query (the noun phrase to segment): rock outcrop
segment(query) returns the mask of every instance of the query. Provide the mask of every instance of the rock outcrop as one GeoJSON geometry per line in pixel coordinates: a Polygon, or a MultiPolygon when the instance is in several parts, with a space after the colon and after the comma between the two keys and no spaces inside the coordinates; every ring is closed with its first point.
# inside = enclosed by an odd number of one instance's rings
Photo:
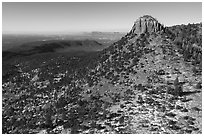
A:
{"type": "Polygon", "coordinates": [[[154,32],[156,32],[164,30],[165,28],[162,24],[157,21],[159,20],[157,20],[151,16],[147,15],[145,15],[136,20],[130,32],[131,33],[137,34],[140,35],[138,34],[149,32],[149,33],[154,32]]]}

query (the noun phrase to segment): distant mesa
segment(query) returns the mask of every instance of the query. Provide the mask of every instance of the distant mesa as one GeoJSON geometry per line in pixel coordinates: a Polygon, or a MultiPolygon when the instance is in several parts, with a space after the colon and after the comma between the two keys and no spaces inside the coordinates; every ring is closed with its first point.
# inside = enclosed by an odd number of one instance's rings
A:
{"type": "Polygon", "coordinates": [[[162,24],[158,22],[158,20],[149,15],[145,15],[141,17],[136,20],[130,32],[132,35],[132,33],[136,34],[140,35],[138,34],[149,32],[149,33],[154,32],[156,32],[164,30],[165,28],[162,24]]]}

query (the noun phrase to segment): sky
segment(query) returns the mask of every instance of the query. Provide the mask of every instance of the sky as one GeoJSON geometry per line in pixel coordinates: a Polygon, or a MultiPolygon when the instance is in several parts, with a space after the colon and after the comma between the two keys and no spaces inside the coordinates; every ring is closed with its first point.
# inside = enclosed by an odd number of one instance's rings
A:
{"type": "Polygon", "coordinates": [[[129,32],[133,25],[135,20],[141,16],[146,15],[150,15],[155,18],[166,26],[170,26],[178,24],[199,23],[202,21],[202,2],[197,2],[194,3],[190,2],[173,2],[171,3],[167,2],[161,3],[163,2],[143,2],[145,3],[139,2],[119,2],[115,3],[105,2],[101,3],[97,2],[93,3],[89,2],[82,3],[60,2],[29,2],[25,3],[21,2],[2,2],[2,29],[3,33],[48,33],[65,32],[70,33],[98,31],[107,32],[113,31],[116,32],[129,32]]]}

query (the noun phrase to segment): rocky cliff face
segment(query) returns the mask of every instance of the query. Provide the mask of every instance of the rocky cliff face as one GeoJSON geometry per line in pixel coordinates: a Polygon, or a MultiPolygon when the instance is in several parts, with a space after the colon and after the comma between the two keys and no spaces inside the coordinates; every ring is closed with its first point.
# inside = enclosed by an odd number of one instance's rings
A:
{"type": "Polygon", "coordinates": [[[148,15],[145,15],[141,17],[136,20],[130,32],[131,33],[138,34],[138,35],[142,33],[149,32],[149,33],[153,32],[164,31],[165,27],[161,24],[154,18],[148,15]]]}

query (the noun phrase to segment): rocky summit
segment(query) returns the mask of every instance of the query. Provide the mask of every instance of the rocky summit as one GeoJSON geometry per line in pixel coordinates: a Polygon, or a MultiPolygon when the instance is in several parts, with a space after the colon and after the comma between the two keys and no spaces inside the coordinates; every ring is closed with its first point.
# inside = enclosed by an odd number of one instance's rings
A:
{"type": "Polygon", "coordinates": [[[202,41],[201,24],[196,24],[180,25],[169,27],[165,27],[154,18],[150,16],[145,15],[136,20],[130,32],[113,44],[102,51],[84,56],[67,57],[66,54],[50,54],[42,56],[23,57],[14,61],[3,67],[2,90],[2,126],[3,133],[45,133],[54,134],[58,133],[103,134],[202,134],[202,47],[202,41]]]}
{"type": "Polygon", "coordinates": [[[165,27],[161,24],[158,21],[158,20],[149,15],[145,15],[141,17],[136,20],[130,32],[130,33],[134,33],[139,35],[139,34],[147,32],[151,33],[152,32],[164,31],[165,27]]]}

